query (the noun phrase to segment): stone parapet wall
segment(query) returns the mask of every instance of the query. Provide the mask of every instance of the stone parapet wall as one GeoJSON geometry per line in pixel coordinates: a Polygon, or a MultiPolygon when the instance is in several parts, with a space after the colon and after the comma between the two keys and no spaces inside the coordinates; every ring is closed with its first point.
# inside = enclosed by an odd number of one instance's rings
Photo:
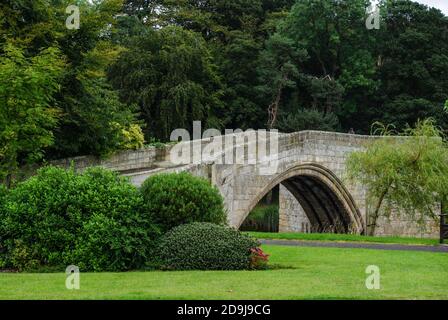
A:
{"type": "MultiPolygon", "coordinates": [[[[98,166],[121,172],[134,170],[154,168],[158,163],[170,160],[170,152],[174,145],[167,145],[164,147],[148,147],[138,150],[121,151],[103,159],[95,156],[83,156],[51,161],[48,163],[55,166],[68,167],[72,166],[77,170],[81,171],[89,167],[98,166]]],[[[336,147],[342,152],[347,150],[341,150],[340,145],[352,145],[359,146],[361,143],[373,139],[369,136],[352,135],[346,134],[314,131],[303,131],[298,133],[286,134],[270,134],[277,136],[279,140],[279,153],[287,152],[304,145],[326,145],[336,147]]],[[[200,140],[200,145],[202,149],[212,142],[213,138],[200,140]]],[[[197,149],[192,145],[198,143],[198,141],[183,142],[190,145],[193,154],[197,149]]],[[[249,143],[246,138],[243,145],[246,149],[245,160],[247,160],[247,150],[249,143]]],[[[236,138],[238,136],[244,136],[245,133],[232,135],[236,138]]],[[[268,145],[270,136],[268,132],[268,145]]],[[[314,146],[312,149],[317,150],[314,146]]],[[[222,139],[223,143],[226,139],[222,139]]]]}
{"type": "Polygon", "coordinates": [[[73,165],[76,171],[82,171],[89,167],[98,166],[112,170],[121,172],[128,171],[153,168],[157,162],[164,161],[170,149],[170,145],[163,148],[150,147],[138,150],[134,150],[118,152],[104,159],[93,156],[84,156],[52,161],[48,164],[67,168],[73,165]]]}
{"type": "MultiPolygon", "coordinates": [[[[220,191],[223,196],[228,214],[228,221],[232,226],[239,227],[249,213],[257,203],[270,189],[283,182],[282,179],[291,179],[295,175],[312,175],[326,185],[340,199],[355,221],[356,230],[365,230],[368,206],[365,187],[355,182],[348,181],[345,177],[345,162],[350,153],[364,148],[366,144],[381,137],[314,131],[304,131],[290,134],[268,133],[266,140],[268,150],[276,146],[272,138],[278,138],[277,171],[270,174],[261,175],[259,168],[272,163],[268,161],[255,164],[248,164],[248,150],[261,152],[259,143],[247,138],[251,133],[238,133],[230,136],[191,141],[159,148],[152,147],[134,151],[120,152],[106,159],[100,159],[93,157],[80,157],[51,162],[51,164],[66,167],[73,165],[75,169],[81,171],[88,167],[99,166],[117,171],[128,177],[134,185],[140,186],[146,178],[157,173],[187,171],[211,181],[220,191]],[[174,147],[186,146],[191,154],[191,160],[212,143],[223,142],[222,150],[205,161],[180,165],[171,163],[170,155],[174,147]],[[224,161],[229,148],[234,155],[237,149],[244,150],[244,163],[228,164],[224,161]],[[308,171],[304,169],[309,165],[316,166],[316,170],[308,171]],[[319,173],[319,168],[325,168],[330,174],[319,173]],[[232,140],[232,145],[225,145],[232,140]]],[[[307,218],[296,197],[290,193],[280,192],[283,199],[281,206],[280,229],[285,232],[306,232],[307,218]]],[[[438,234],[434,224],[430,224],[428,231],[422,232],[403,217],[387,220],[380,220],[377,235],[394,235],[434,237],[438,234]]]]}

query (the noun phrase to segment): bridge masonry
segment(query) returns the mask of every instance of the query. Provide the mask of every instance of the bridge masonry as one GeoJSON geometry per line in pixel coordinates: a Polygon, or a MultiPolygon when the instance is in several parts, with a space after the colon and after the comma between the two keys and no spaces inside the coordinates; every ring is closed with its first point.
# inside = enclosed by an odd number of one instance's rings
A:
{"type": "Polygon", "coordinates": [[[284,185],[280,185],[279,192],[279,233],[311,233],[316,232],[313,228],[311,223],[304,210],[297,199],[294,196],[284,185]]]}
{"type": "MultiPolygon", "coordinates": [[[[118,171],[129,178],[134,185],[139,186],[151,175],[167,172],[177,172],[186,171],[209,180],[222,194],[228,214],[229,224],[238,228],[258,202],[276,185],[280,185],[280,232],[301,232],[326,231],[340,223],[342,229],[338,232],[363,233],[366,229],[369,206],[366,188],[358,183],[350,183],[345,176],[345,161],[351,152],[362,149],[366,143],[376,137],[313,131],[303,131],[290,134],[278,134],[278,159],[275,163],[277,170],[270,174],[260,174],[260,167],[272,165],[272,162],[252,164],[222,164],[221,155],[204,163],[176,165],[169,161],[173,145],[162,148],[153,147],[135,151],[122,152],[104,160],[91,157],[81,157],[52,162],[52,164],[66,167],[73,165],[75,169],[81,171],[88,167],[99,166],[118,171]]],[[[381,218],[375,234],[382,236],[395,236],[399,235],[423,237],[437,237],[437,222],[428,221],[426,229],[422,231],[413,221],[407,220],[394,212],[389,219],[381,218]]],[[[214,138],[208,138],[194,144],[203,148],[212,142],[214,138]]],[[[249,142],[245,141],[242,147],[249,148],[249,142]]],[[[193,153],[200,151],[193,148],[193,153]]]]}

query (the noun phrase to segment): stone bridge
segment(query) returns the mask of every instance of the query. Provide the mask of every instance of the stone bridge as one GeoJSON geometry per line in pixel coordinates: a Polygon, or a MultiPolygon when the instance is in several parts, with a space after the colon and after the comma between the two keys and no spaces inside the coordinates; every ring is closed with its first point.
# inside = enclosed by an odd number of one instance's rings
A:
{"type": "MultiPolygon", "coordinates": [[[[239,228],[251,211],[263,197],[275,187],[280,186],[279,204],[280,208],[280,232],[330,232],[362,234],[366,232],[369,203],[365,186],[348,182],[345,176],[345,163],[348,155],[355,150],[361,150],[368,141],[377,137],[313,131],[303,131],[291,134],[269,133],[257,139],[247,133],[236,134],[180,143],[160,148],[153,147],[135,151],[122,152],[106,160],[101,160],[91,157],[81,157],[59,161],[54,164],[66,166],[73,162],[76,169],[83,169],[90,166],[101,166],[118,171],[129,178],[134,185],[139,186],[151,175],[167,172],[176,172],[187,171],[208,180],[219,189],[224,199],[230,225],[239,228]],[[183,162],[173,161],[173,156],[183,155],[183,162]]],[[[375,235],[391,235],[433,237],[437,237],[437,226],[435,222],[429,222],[425,231],[401,216],[392,214],[392,218],[380,220],[375,235]]]]}

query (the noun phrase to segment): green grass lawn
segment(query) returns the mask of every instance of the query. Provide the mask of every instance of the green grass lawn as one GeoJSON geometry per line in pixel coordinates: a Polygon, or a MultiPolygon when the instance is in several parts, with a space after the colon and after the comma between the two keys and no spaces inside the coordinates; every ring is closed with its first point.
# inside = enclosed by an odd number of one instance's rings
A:
{"type": "Polygon", "coordinates": [[[292,267],[267,271],[209,272],[194,271],[186,272],[158,272],[100,273],[81,273],[81,290],[70,291],[65,288],[65,274],[0,274],[0,299],[448,299],[448,254],[438,253],[325,248],[314,248],[263,246],[270,255],[272,263],[292,267]],[[365,286],[365,268],[369,265],[377,265],[381,271],[381,290],[367,290],[365,286]]]}
{"type": "Polygon", "coordinates": [[[276,233],[254,232],[247,232],[250,236],[260,239],[294,240],[311,241],[329,241],[352,242],[384,243],[395,244],[420,245],[439,245],[439,239],[405,238],[407,237],[376,237],[356,235],[338,234],[326,234],[318,233],[314,234],[292,233],[276,233]]]}

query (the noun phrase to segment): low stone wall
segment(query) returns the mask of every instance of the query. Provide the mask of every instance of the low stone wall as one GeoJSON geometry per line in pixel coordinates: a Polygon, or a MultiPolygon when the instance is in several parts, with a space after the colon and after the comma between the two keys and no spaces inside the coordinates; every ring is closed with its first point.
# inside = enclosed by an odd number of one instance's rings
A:
{"type": "Polygon", "coordinates": [[[428,217],[424,219],[425,222],[421,225],[417,224],[415,220],[416,219],[412,219],[408,216],[404,215],[391,214],[390,217],[384,216],[380,217],[377,222],[377,226],[375,230],[375,236],[400,236],[407,237],[430,238],[438,238],[440,226],[439,225],[439,221],[432,219],[428,217]]]}
{"type": "Polygon", "coordinates": [[[92,156],[84,156],[64,159],[50,162],[51,166],[52,165],[68,168],[73,165],[76,171],[82,171],[89,167],[100,166],[112,170],[121,172],[153,168],[156,162],[164,161],[168,154],[169,154],[170,146],[166,146],[165,148],[150,147],[138,150],[122,151],[104,159],[92,156]]]}

